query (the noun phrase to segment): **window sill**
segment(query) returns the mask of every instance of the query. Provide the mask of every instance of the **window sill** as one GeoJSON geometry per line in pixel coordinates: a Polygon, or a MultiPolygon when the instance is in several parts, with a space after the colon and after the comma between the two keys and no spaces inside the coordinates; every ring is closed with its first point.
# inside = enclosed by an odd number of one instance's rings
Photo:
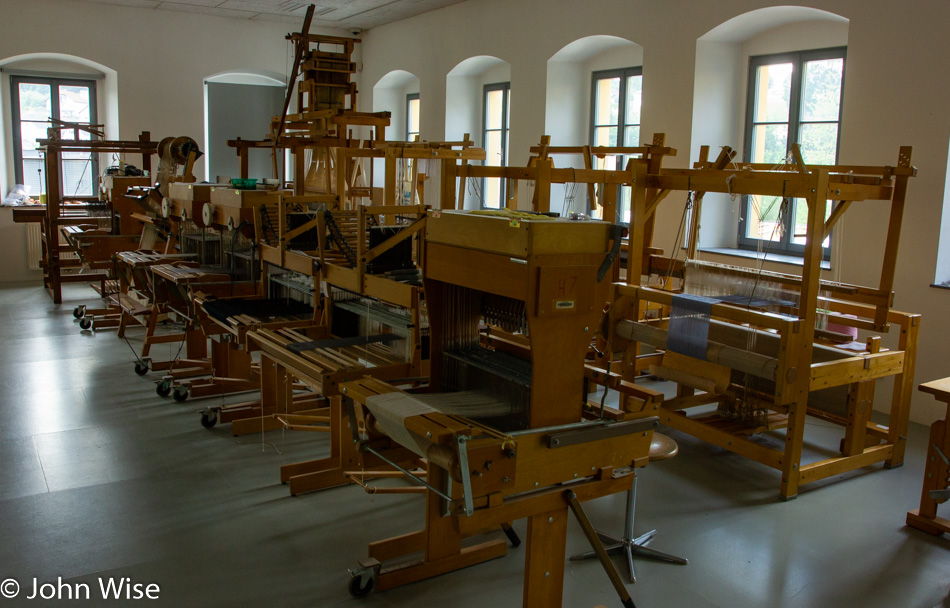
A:
{"type": "MultiPolygon", "coordinates": [[[[803,266],[804,261],[802,257],[788,254],[784,254],[771,252],[767,254],[761,254],[756,251],[733,248],[725,248],[713,247],[711,248],[700,248],[700,252],[735,257],[760,260],[765,257],[767,262],[798,266],[803,266]]],[[[820,265],[822,269],[827,270],[831,268],[831,262],[823,259],[820,265]]],[[[950,289],[950,286],[945,287],[950,289]]]]}
{"type": "Polygon", "coordinates": [[[950,282],[946,283],[938,284],[937,283],[931,284],[930,287],[941,289],[950,290],[950,282]]]}

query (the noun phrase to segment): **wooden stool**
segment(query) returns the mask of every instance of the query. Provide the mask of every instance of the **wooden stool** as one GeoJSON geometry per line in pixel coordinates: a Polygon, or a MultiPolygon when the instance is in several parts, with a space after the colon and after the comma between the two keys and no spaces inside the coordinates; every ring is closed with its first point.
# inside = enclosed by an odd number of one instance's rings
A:
{"type": "MultiPolygon", "coordinates": [[[[598,531],[597,534],[605,545],[608,554],[625,554],[629,572],[629,583],[636,583],[636,578],[633,559],[634,556],[681,565],[686,565],[689,561],[684,558],[657,551],[646,547],[658,532],[654,529],[634,539],[633,534],[635,515],[637,483],[635,476],[632,488],[627,493],[627,500],[623,536],[619,539],[598,531]]],[[[654,432],[649,454],[650,462],[668,459],[676,455],[678,451],[678,445],[673,439],[660,433],[654,432]]],[[[575,561],[596,557],[596,551],[590,551],[570,556],[570,560],[575,561]]]]}
{"type": "Polygon", "coordinates": [[[919,385],[918,389],[923,392],[933,394],[937,400],[947,404],[947,412],[945,419],[934,422],[930,431],[926,466],[920,504],[920,508],[907,512],[906,524],[934,535],[940,535],[950,531],[950,520],[937,516],[937,505],[950,499],[950,428],[950,378],[944,378],[919,385]]]}

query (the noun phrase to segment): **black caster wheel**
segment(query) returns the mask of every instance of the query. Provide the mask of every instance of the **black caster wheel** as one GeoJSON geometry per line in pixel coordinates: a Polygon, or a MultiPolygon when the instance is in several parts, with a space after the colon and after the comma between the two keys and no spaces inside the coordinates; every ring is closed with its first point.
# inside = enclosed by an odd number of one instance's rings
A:
{"type": "Polygon", "coordinates": [[[91,329],[92,325],[92,321],[90,319],[83,317],[80,321],[79,325],[82,330],[87,330],[91,329]]]}
{"type": "Polygon", "coordinates": [[[374,586],[374,582],[373,578],[370,578],[365,586],[361,584],[362,580],[360,576],[354,576],[348,586],[348,590],[351,596],[355,598],[362,598],[368,596],[372,591],[374,586]]]}
{"type": "Polygon", "coordinates": [[[200,422],[202,427],[210,429],[216,425],[217,421],[217,414],[213,412],[202,412],[200,422]]]}
{"type": "Polygon", "coordinates": [[[148,365],[141,361],[135,362],[134,370],[137,375],[142,376],[148,373],[148,365]]]}
{"type": "Polygon", "coordinates": [[[159,396],[164,397],[168,397],[172,390],[171,382],[168,380],[162,380],[157,383],[156,388],[156,392],[159,396]]]}
{"type": "Polygon", "coordinates": [[[73,313],[74,318],[80,319],[84,316],[86,308],[83,304],[74,308],[73,313]]]}
{"type": "Polygon", "coordinates": [[[188,396],[188,389],[183,386],[175,386],[173,393],[173,397],[176,402],[183,402],[187,400],[188,396]]]}

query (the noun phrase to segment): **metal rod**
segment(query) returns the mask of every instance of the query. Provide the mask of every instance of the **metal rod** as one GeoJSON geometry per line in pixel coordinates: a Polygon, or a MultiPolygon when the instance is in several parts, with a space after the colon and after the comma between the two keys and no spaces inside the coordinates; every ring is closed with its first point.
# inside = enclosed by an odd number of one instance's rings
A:
{"type": "Polygon", "coordinates": [[[613,423],[608,420],[597,420],[593,421],[585,421],[574,423],[546,427],[532,428],[513,431],[506,434],[514,437],[524,435],[536,433],[542,433],[574,429],[578,428],[607,425],[613,423]]]}
{"type": "Polygon", "coordinates": [[[404,474],[414,483],[424,486],[447,501],[452,502],[453,498],[440,491],[425,481],[423,481],[407,470],[381,454],[366,444],[361,444],[361,451],[373,454],[388,464],[404,474]]]}

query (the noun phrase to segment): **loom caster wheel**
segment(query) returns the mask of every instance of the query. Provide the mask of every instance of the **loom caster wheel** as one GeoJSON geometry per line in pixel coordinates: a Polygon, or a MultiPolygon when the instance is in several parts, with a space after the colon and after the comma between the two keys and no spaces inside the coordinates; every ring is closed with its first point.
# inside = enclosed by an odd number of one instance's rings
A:
{"type": "Polygon", "coordinates": [[[74,308],[73,313],[74,318],[81,319],[85,315],[86,307],[85,305],[81,305],[74,308]]]}
{"type": "Polygon", "coordinates": [[[163,379],[157,383],[156,388],[156,392],[159,396],[164,397],[168,397],[172,390],[171,381],[167,379],[163,379]]]}
{"type": "Polygon", "coordinates": [[[348,590],[351,596],[355,598],[362,598],[368,596],[373,591],[374,585],[374,578],[370,576],[364,586],[363,581],[363,577],[359,576],[354,576],[351,580],[348,586],[348,590]]]}
{"type": "Polygon", "coordinates": [[[209,410],[208,411],[202,412],[200,422],[201,426],[207,429],[213,428],[216,424],[218,419],[216,412],[209,410]]]}
{"type": "Polygon", "coordinates": [[[79,325],[82,330],[87,330],[91,329],[92,325],[92,320],[87,318],[83,317],[80,321],[79,325]]]}
{"type": "Polygon", "coordinates": [[[134,366],[134,370],[137,375],[142,376],[148,373],[148,365],[141,361],[137,361],[134,366]]]}
{"type": "Polygon", "coordinates": [[[176,402],[183,402],[187,400],[188,396],[188,388],[184,386],[180,385],[175,387],[173,393],[173,397],[176,402]]]}

